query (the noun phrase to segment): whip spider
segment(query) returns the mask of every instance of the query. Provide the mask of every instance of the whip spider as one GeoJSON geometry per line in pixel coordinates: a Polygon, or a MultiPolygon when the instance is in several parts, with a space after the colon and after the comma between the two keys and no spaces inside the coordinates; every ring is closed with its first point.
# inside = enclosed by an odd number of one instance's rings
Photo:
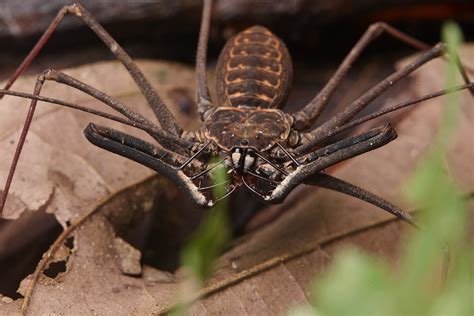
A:
{"type": "Polygon", "coordinates": [[[396,138],[396,130],[388,123],[357,135],[332,142],[334,136],[382,115],[449,93],[465,89],[474,89],[458,57],[452,53],[447,57],[445,44],[430,46],[384,23],[373,23],[358,41],[323,88],[303,109],[294,113],[287,113],[282,110],[291,85],[292,72],[291,57],[283,42],[266,28],[255,26],[242,31],[229,40],[219,56],[216,71],[217,100],[211,100],[206,77],[206,60],[212,1],[205,0],[198,44],[196,62],[197,109],[202,125],[197,131],[185,131],[173,116],[156,91],[130,57],[80,3],[64,6],[10,79],[0,94],[7,94],[31,99],[30,109],[16,150],[0,203],[0,213],[3,208],[18,160],[38,101],[44,101],[84,111],[129,125],[148,133],[156,142],[152,143],[104,126],[89,124],[84,132],[88,140],[95,145],[149,167],[174,182],[197,205],[205,207],[213,205],[240,187],[245,187],[267,203],[280,203],[299,184],[309,184],[340,192],[368,202],[412,224],[412,220],[409,214],[374,194],[354,185],[324,173],[325,168],[383,146],[396,138]],[[16,79],[28,68],[64,17],[70,15],[77,17],[95,33],[125,67],[140,89],[154,113],[157,122],[153,122],[116,99],[58,70],[49,69],[40,74],[32,95],[8,90],[16,79]],[[318,127],[312,127],[322,110],[328,103],[349,69],[368,45],[382,34],[387,34],[421,51],[414,60],[385,78],[318,127]],[[356,119],[356,115],[391,86],[431,60],[443,56],[454,59],[466,84],[419,97],[356,119]],[[117,111],[123,116],[110,115],[97,110],[42,96],[41,91],[45,81],[53,81],[82,91],[117,111]],[[228,167],[229,179],[224,183],[212,183],[209,170],[222,165],[228,167]],[[227,186],[225,196],[213,196],[211,188],[217,185],[227,186]],[[213,157],[220,157],[215,163],[213,157]]]}

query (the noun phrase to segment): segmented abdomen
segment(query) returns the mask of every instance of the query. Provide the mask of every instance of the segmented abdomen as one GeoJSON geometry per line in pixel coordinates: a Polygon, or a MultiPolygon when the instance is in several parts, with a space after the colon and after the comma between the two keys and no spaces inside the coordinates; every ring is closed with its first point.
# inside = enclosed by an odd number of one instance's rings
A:
{"type": "Polygon", "coordinates": [[[216,72],[216,82],[218,95],[221,106],[248,106],[266,108],[277,108],[282,106],[288,94],[291,82],[292,71],[291,58],[284,43],[267,29],[260,26],[254,26],[239,33],[229,40],[223,49],[218,60],[216,72]]]}

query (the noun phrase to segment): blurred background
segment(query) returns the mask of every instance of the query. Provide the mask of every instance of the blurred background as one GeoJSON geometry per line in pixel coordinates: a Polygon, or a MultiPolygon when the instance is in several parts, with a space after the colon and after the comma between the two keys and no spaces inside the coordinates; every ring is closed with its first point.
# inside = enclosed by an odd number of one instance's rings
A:
{"type": "MultiPolygon", "coordinates": [[[[293,0],[281,1],[259,0],[218,0],[214,5],[210,43],[210,62],[215,59],[227,38],[246,27],[257,24],[266,26],[283,39],[288,46],[297,69],[299,65],[326,65],[338,62],[372,22],[385,21],[416,37],[430,43],[438,42],[441,22],[450,19],[456,20],[463,28],[467,41],[474,38],[474,3],[470,0],[362,0],[356,1],[330,0],[293,0]]],[[[134,58],[164,59],[193,64],[199,26],[202,2],[198,0],[82,0],[81,2],[134,58]]],[[[0,5],[0,79],[5,79],[52,20],[61,7],[72,2],[65,0],[1,0],[0,5]]],[[[32,71],[36,72],[48,67],[63,67],[111,58],[111,56],[95,36],[74,17],[69,17],[63,21],[58,31],[45,48],[32,71]]],[[[377,55],[386,60],[392,51],[410,51],[407,47],[385,35],[368,50],[366,56],[377,55]]]]}

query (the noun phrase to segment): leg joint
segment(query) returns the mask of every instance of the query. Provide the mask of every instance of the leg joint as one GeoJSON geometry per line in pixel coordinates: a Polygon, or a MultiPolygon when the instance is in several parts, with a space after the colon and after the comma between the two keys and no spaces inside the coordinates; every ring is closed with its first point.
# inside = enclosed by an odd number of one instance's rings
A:
{"type": "Polygon", "coordinates": [[[445,43],[441,42],[437,43],[434,47],[435,47],[437,51],[444,53],[442,54],[446,53],[447,48],[445,43]]]}
{"type": "Polygon", "coordinates": [[[369,32],[376,36],[380,35],[380,34],[388,28],[388,24],[384,22],[379,21],[371,24],[368,29],[368,33],[369,32]]]}
{"type": "Polygon", "coordinates": [[[63,7],[63,10],[65,10],[65,12],[78,16],[81,16],[82,14],[82,7],[78,2],[74,2],[73,4],[63,7]]]}
{"type": "Polygon", "coordinates": [[[60,73],[56,70],[51,68],[48,68],[41,73],[39,77],[43,79],[43,81],[46,80],[54,80],[58,77],[58,73],[60,73]]]}
{"type": "Polygon", "coordinates": [[[309,127],[311,123],[311,119],[308,116],[304,111],[300,111],[298,112],[293,114],[294,122],[293,124],[295,129],[300,131],[305,129],[309,127]]]}

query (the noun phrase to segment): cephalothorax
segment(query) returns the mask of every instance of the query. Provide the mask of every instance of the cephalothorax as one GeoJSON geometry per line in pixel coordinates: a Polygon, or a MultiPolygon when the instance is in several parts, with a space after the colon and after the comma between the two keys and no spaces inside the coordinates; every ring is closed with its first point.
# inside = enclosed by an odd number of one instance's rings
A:
{"type": "MultiPolygon", "coordinates": [[[[203,123],[200,129],[193,131],[184,131],[167,108],[157,93],[123,49],[78,2],[62,8],[53,22],[0,93],[14,95],[32,99],[29,112],[0,203],[0,213],[3,208],[16,165],[38,100],[59,104],[98,115],[133,126],[146,132],[157,141],[153,144],[124,133],[102,126],[90,124],[84,132],[89,141],[98,146],[149,167],[176,183],[199,206],[210,206],[243,185],[268,203],[280,203],[300,183],[315,185],[347,194],[371,203],[412,224],[409,215],[386,201],[365,190],[324,173],[324,169],[339,162],[380,147],[396,138],[396,131],[388,124],[335,142],[333,136],[381,115],[445,94],[464,89],[474,89],[460,62],[459,68],[466,84],[437,92],[387,108],[355,120],[354,116],[392,85],[429,61],[445,54],[444,44],[438,44],[432,47],[405,34],[384,23],[372,24],[344,60],[323,89],[300,111],[290,114],[282,110],[290,89],[292,74],[291,58],[283,42],[264,27],[255,26],[236,34],[223,49],[216,66],[216,82],[217,100],[211,100],[207,85],[205,65],[212,1],[205,0],[196,61],[197,93],[198,112],[203,123]],[[155,124],[119,101],[88,85],[59,71],[48,69],[39,76],[33,94],[29,95],[8,90],[15,80],[31,63],[64,17],[69,14],[75,16],[89,26],[126,68],[139,87],[153,111],[159,124],[155,124]],[[346,73],[368,44],[384,32],[422,51],[414,61],[395,72],[356,99],[343,110],[316,128],[311,128],[346,73]],[[126,118],[116,116],[62,101],[40,96],[41,89],[47,79],[81,90],[109,106],[126,118]],[[226,183],[212,184],[209,170],[224,164],[229,169],[230,179],[226,183]],[[223,196],[213,197],[211,188],[216,185],[225,185],[228,192],[223,196]],[[221,161],[213,162],[216,155],[221,161]]],[[[458,56],[449,56],[458,61],[458,56]]]]}
{"type": "MultiPolygon", "coordinates": [[[[210,140],[221,150],[232,154],[232,162],[239,159],[247,160],[243,153],[245,151],[256,151],[260,153],[269,151],[275,148],[277,142],[285,142],[288,140],[291,125],[290,120],[284,113],[278,110],[268,109],[257,109],[250,107],[245,107],[241,106],[236,108],[220,108],[215,110],[204,123],[203,132],[205,139],[210,140]]],[[[248,162],[245,166],[250,166],[248,162]]],[[[234,163],[234,165],[241,166],[238,164],[234,163]]]]}

